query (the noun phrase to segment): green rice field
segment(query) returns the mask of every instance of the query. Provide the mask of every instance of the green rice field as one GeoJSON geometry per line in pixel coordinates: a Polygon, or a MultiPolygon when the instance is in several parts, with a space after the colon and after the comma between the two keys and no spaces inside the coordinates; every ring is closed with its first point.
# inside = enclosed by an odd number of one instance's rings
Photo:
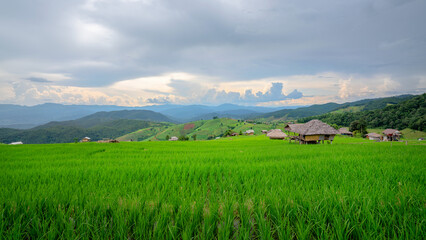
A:
{"type": "Polygon", "coordinates": [[[207,141],[169,142],[124,142],[116,144],[94,143],[0,146],[0,239],[426,239],[426,146],[424,142],[394,143],[385,142],[379,143],[362,139],[338,138],[332,144],[304,145],[268,139],[264,136],[249,136],[207,141]]]}

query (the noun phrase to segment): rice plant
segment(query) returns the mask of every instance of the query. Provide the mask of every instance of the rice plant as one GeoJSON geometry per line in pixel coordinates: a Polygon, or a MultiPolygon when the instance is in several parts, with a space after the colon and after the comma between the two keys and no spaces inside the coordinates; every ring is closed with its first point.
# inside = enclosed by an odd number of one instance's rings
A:
{"type": "Polygon", "coordinates": [[[290,144],[286,141],[272,141],[263,136],[209,141],[169,142],[140,142],[112,144],[87,143],[81,144],[24,145],[16,146],[0,145],[0,239],[42,238],[59,239],[255,239],[425,239],[426,177],[426,147],[422,145],[407,145],[400,143],[377,143],[338,137],[333,144],[311,145],[290,144]]]}

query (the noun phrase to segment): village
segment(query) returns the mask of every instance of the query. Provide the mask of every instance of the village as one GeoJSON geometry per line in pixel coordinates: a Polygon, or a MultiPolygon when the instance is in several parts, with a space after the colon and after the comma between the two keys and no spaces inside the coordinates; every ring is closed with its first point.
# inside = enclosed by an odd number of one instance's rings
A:
{"type": "MultiPolygon", "coordinates": [[[[348,130],[348,128],[342,128],[336,129],[328,124],[316,119],[315,119],[305,123],[287,123],[283,129],[278,128],[269,130],[262,130],[258,132],[252,129],[247,130],[239,133],[231,131],[228,131],[221,136],[215,137],[216,140],[225,137],[235,137],[241,135],[247,136],[258,135],[265,135],[272,140],[287,140],[291,143],[308,144],[322,144],[327,143],[332,144],[336,135],[351,137],[354,137],[354,133],[348,130]]],[[[364,136],[365,138],[376,142],[389,141],[400,141],[402,136],[401,132],[396,129],[384,129],[381,134],[374,132],[368,133],[364,136]]],[[[190,137],[180,136],[170,136],[167,141],[175,141],[188,140],[190,137]]],[[[115,139],[103,138],[105,139],[95,141],[99,143],[119,143],[119,140],[115,139]]],[[[90,137],[86,136],[77,142],[83,143],[92,142],[90,137]]],[[[21,141],[11,143],[8,145],[18,145],[25,144],[21,141]]],[[[253,120],[247,120],[243,123],[253,123],[253,120]]],[[[134,141],[132,138],[126,141],[134,141]]],[[[418,140],[423,140],[423,138],[419,138],[418,140]]]]}

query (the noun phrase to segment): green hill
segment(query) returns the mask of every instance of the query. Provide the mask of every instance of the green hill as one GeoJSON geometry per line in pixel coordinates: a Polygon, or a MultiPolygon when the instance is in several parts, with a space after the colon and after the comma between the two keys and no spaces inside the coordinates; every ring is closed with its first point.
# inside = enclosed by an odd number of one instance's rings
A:
{"type": "Polygon", "coordinates": [[[120,111],[102,112],[98,112],[75,120],[63,121],[58,122],[54,121],[37,127],[34,129],[43,129],[50,128],[56,126],[68,126],[84,128],[89,128],[94,127],[98,125],[116,120],[124,119],[135,120],[141,120],[155,122],[174,122],[164,115],[160,113],[155,112],[148,110],[122,110],[120,111]]]}
{"type": "Polygon", "coordinates": [[[151,127],[161,127],[165,125],[170,125],[167,123],[157,123],[140,120],[120,119],[98,124],[92,127],[87,128],[65,125],[59,125],[42,128],[36,128],[25,130],[10,129],[4,128],[0,128],[0,142],[4,143],[8,143],[17,141],[21,141],[27,144],[52,143],[67,143],[74,142],[76,138],[79,140],[86,136],[90,137],[94,141],[100,140],[104,138],[116,138],[130,132],[137,131],[135,130],[151,127]]]}
{"type": "Polygon", "coordinates": [[[185,136],[192,140],[192,136],[195,134],[197,140],[206,140],[213,139],[217,137],[222,137],[225,132],[229,130],[238,133],[242,132],[243,134],[246,130],[253,129],[256,135],[260,135],[262,130],[269,130],[275,128],[283,128],[284,124],[251,123],[225,118],[221,118],[219,119],[203,120],[195,121],[183,124],[171,125],[155,128],[148,128],[140,129],[134,132],[125,135],[118,138],[120,140],[129,140],[131,139],[140,141],[143,140],[161,141],[168,140],[168,137],[177,136],[175,137],[185,136]]]}
{"type": "Polygon", "coordinates": [[[419,95],[394,105],[389,105],[382,109],[354,112],[345,112],[341,113],[335,112],[300,119],[299,122],[306,122],[314,119],[318,119],[331,124],[336,124],[342,126],[349,126],[351,122],[362,119],[366,121],[369,128],[390,128],[403,129],[408,128],[421,131],[426,131],[426,92],[425,94],[419,95]]]}
{"type": "Polygon", "coordinates": [[[259,116],[258,118],[262,119],[262,118],[271,120],[276,119],[287,120],[292,119],[296,119],[314,116],[332,112],[352,112],[365,111],[385,108],[390,105],[394,105],[410,99],[416,96],[412,95],[401,95],[392,97],[372,99],[366,99],[358,101],[340,104],[334,103],[330,103],[313,105],[308,107],[303,107],[295,109],[286,109],[264,114],[259,116]]]}

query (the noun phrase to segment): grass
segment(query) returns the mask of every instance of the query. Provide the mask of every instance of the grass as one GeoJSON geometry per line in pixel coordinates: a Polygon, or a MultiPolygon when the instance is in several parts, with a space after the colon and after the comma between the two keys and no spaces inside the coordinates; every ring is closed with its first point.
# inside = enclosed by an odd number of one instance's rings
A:
{"type": "Polygon", "coordinates": [[[425,232],[426,182],[425,146],[400,143],[375,143],[361,139],[337,137],[333,144],[315,145],[290,144],[286,141],[272,141],[263,136],[229,138],[212,141],[166,142],[142,142],[111,144],[90,143],[38,145],[0,146],[0,239],[41,238],[82,239],[213,239],[245,239],[249,238],[262,239],[424,239],[425,232]]]}

